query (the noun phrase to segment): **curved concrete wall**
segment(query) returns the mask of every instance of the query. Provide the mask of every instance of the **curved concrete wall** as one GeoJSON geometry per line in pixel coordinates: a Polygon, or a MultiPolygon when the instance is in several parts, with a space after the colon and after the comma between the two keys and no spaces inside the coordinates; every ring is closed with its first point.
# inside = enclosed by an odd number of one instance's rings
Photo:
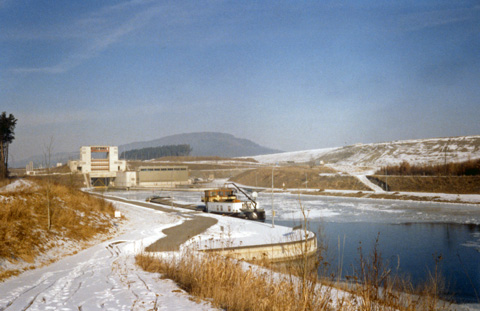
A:
{"type": "Polygon", "coordinates": [[[228,257],[248,261],[259,261],[278,262],[299,259],[305,254],[308,256],[315,254],[317,250],[317,240],[314,233],[313,236],[305,240],[295,241],[279,243],[259,245],[234,247],[229,247],[218,249],[212,249],[202,250],[205,252],[213,252],[228,257]]]}

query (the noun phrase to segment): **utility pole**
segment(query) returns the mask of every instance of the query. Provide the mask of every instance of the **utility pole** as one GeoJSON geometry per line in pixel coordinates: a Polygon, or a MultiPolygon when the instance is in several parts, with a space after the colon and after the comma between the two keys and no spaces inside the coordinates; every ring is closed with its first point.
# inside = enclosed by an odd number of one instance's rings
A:
{"type": "Polygon", "coordinates": [[[274,204],[273,187],[274,189],[274,165],[272,168],[272,180],[271,197],[272,215],[272,228],[274,228],[275,227],[274,222],[275,215],[274,204]]]}
{"type": "Polygon", "coordinates": [[[447,176],[447,153],[449,141],[447,141],[445,146],[444,149],[444,166],[445,176],[447,176]]]}
{"type": "Polygon", "coordinates": [[[388,166],[386,166],[385,169],[385,191],[388,191],[388,166]]]}
{"type": "Polygon", "coordinates": [[[306,189],[308,189],[308,183],[307,172],[305,172],[305,176],[306,182],[305,181],[306,186],[306,189]]]}

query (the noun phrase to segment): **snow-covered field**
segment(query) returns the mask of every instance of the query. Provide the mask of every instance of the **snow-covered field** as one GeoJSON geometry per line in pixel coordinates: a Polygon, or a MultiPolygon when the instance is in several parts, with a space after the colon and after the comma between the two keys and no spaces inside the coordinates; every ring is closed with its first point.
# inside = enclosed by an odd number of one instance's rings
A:
{"type": "Polygon", "coordinates": [[[261,163],[272,163],[272,164],[291,161],[294,162],[307,162],[313,159],[315,159],[329,152],[338,149],[336,148],[323,148],[321,149],[317,149],[301,151],[287,152],[275,154],[271,154],[255,156],[251,157],[261,163]]]}
{"type": "Polygon", "coordinates": [[[411,164],[443,164],[445,161],[450,162],[458,162],[480,158],[480,135],[473,136],[421,139],[387,142],[383,143],[357,144],[348,146],[309,150],[256,156],[252,157],[260,163],[268,163],[272,164],[286,162],[307,162],[313,159],[318,160],[322,160],[328,164],[355,166],[366,166],[377,167],[389,165],[399,164],[405,160],[411,164]]]}
{"type": "MultiPolygon", "coordinates": [[[[192,217],[192,212],[174,208],[174,213],[168,213],[124,203],[112,201],[116,209],[124,215],[127,219],[119,223],[119,235],[115,238],[81,251],[74,255],[61,259],[50,265],[27,271],[0,284],[0,310],[154,310],[209,310],[214,308],[207,303],[196,303],[170,280],[161,279],[159,275],[145,272],[135,265],[134,256],[142,251],[147,246],[164,236],[163,229],[180,224],[187,218],[192,217]]],[[[250,222],[234,218],[209,215],[218,219],[218,223],[210,228],[204,233],[187,241],[183,247],[209,248],[214,247],[275,243],[292,240],[292,229],[280,226],[273,228],[270,224],[250,222]]],[[[52,259],[58,259],[59,255],[50,252],[46,257],[52,259]]],[[[14,268],[13,263],[8,268],[14,268]]]]}
{"type": "Polygon", "coordinates": [[[158,275],[145,272],[134,264],[134,254],[144,246],[163,236],[162,229],[175,225],[183,221],[181,217],[170,214],[114,202],[117,209],[121,211],[129,219],[124,224],[122,229],[124,233],[114,239],[102,243],[82,251],[77,254],[60,260],[48,266],[26,272],[17,277],[12,278],[0,284],[0,310],[147,310],[157,308],[161,310],[207,310],[214,309],[208,304],[192,302],[187,294],[178,288],[172,281],[160,279],[158,275]]]}

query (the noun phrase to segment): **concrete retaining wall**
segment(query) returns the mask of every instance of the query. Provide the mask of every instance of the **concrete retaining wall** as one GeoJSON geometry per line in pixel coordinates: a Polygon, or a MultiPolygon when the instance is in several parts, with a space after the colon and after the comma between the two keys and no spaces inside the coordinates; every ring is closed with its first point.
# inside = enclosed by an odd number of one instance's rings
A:
{"type": "Polygon", "coordinates": [[[317,240],[315,234],[311,233],[313,237],[308,238],[307,241],[303,240],[279,243],[259,245],[234,247],[229,247],[218,249],[214,249],[202,250],[205,252],[214,252],[227,257],[248,261],[260,261],[277,262],[293,260],[301,258],[305,252],[309,256],[313,255],[317,250],[317,240]]]}

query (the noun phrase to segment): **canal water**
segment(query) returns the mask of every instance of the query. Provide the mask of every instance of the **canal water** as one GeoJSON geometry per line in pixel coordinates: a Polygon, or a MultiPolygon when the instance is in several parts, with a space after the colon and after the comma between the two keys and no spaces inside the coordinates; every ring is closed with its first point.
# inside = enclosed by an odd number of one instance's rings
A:
{"type": "MultiPolygon", "coordinates": [[[[364,222],[350,223],[339,223],[316,221],[309,221],[309,228],[313,231],[322,233],[317,235],[320,242],[325,242],[327,249],[325,255],[326,259],[331,266],[331,271],[337,275],[342,271],[341,276],[354,275],[353,269],[358,269],[360,247],[366,259],[372,254],[375,242],[378,237],[378,250],[384,264],[399,276],[409,276],[414,286],[422,285],[435,272],[436,260],[441,256],[437,266],[445,283],[448,296],[453,295],[456,301],[463,302],[478,303],[478,296],[480,289],[480,253],[477,248],[468,245],[479,244],[480,226],[474,225],[427,223],[419,223],[397,224],[364,222]]],[[[274,223],[279,225],[292,226],[299,223],[291,221],[282,220],[274,223]]]]}
{"type": "MultiPolygon", "coordinates": [[[[317,233],[319,243],[324,243],[327,247],[326,257],[333,272],[341,271],[341,277],[352,276],[354,269],[358,269],[360,247],[365,258],[371,255],[377,239],[378,243],[377,248],[384,263],[400,276],[408,277],[414,286],[423,284],[434,274],[436,266],[445,283],[447,296],[452,295],[457,302],[480,303],[480,205],[469,205],[404,201],[330,197],[283,194],[274,194],[273,205],[276,215],[275,224],[293,227],[304,222],[300,207],[304,208],[307,215],[310,230],[317,233]]],[[[271,194],[262,194],[261,199],[264,208],[271,210],[271,194]]],[[[266,222],[272,222],[271,212],[266,222]]]]}
{"type": "MultiPolygon", "coordinates": [[[[436,258],[441,257],[438,267],[445,281],[448,291],[457,302],[462,302],[480,304],[480,205],[456,204],[404,201],[331,197],[308,195],[278,194],[260,193],[257,200],[267,213],[267,223],[272,223],[272,199],[275,213],[274,225],[295,226],[303,222],[301,207],[306,211],[310,230],[317,233],[319,242],[325,242],[327,249],[326,257],[331,266],[332,271],[338,271],[338,263],[341,262],[342,277],[353,274],[353,269],[358,265],[360,245],[365,257],[369,257],[378,236],[378,249],[384,263],[388,263],[398,275],[408,275],[414,285],[423,284],[435,270],[436,258]]],[[[166,192],[132,192],[122,192],[123,197],[142,200],[153,194],[172,196],[176,202],[200,203],[201,194],[197,192],[170,191],[166,192]]]]}

